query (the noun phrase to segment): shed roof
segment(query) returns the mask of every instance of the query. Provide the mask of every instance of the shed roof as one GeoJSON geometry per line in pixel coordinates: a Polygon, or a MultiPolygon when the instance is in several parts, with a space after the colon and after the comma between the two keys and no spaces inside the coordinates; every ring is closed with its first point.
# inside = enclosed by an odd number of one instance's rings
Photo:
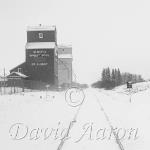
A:
{"type": "Polygon", "coordinates": [[[20,64],[10,70],[10,72],[14,72],[12,71],[17,68],[22,68],[25,64],[26,66],[26,62],[24,62],[20,64]]]}
{"type": "Polygon", "coordinates": [[[12,72],[6,77],[9,78],[16,78],[18,77],[25,78],[29,77],[24,74],[19,72],[12,72]]]}
{"type": "Polygon", "coordinates": [[[70,54],[58,54],[58,58],[68,58],[72,59],[72,55],[70,54]]]}
{"type": "Polygon", "coordinates": [[[58,45],[58,48],[72,48],[72,45],[68,45],[60,44],[62,45],[58,45]]]}

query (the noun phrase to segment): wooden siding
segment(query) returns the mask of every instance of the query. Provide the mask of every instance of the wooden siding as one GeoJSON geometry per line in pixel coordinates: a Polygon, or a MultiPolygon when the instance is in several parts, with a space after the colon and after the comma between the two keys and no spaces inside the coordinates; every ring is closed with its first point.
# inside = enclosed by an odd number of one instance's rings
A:
{"type": "Polygon", "coordinates": [[[56,31],[27,31],[27,42],[56,42],[56,31]],[[39,38],[39,33],[42,33],[43,34],[43,38],[39,38]]]}

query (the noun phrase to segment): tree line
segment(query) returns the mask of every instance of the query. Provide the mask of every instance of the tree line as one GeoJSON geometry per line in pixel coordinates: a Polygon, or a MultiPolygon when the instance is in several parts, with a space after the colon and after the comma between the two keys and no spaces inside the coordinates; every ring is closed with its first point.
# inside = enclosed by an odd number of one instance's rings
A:
{"type": "Polygon", "coordinates": [[[130,81],[134,83],[141,82],[145,81],[144,80],[141,75],[133,74],[125,72],[127,73],[121,73],[119,67],[118,69],[114,68],[115,69],[110,69],[108,66],[106,69],[105,67],[102,71],[101,76],[101,80],[97,81],[97,82],[92,84],[93,87],[100,88],[104,88],[108,89],[113,88],[120,85],[124,84],[130,81]]]}

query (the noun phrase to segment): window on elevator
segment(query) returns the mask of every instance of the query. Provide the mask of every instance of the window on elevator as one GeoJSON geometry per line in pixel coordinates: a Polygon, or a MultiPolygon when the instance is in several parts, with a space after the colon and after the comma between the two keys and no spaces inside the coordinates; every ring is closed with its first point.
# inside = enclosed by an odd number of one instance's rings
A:
{"type": "Polygon", "coordinates": [[[39,38],[42,39],[43,37],[43,33],[39,33],[39,38]]]}

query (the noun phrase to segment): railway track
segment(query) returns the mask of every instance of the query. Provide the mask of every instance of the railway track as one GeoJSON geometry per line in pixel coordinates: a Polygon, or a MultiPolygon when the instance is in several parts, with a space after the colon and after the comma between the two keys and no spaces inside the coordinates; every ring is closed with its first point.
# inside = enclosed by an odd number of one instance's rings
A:
{"type": "MultiPolygon", "coordinates": [[[[91,93],[94,95],[97,102],[99,106],[101,111],[102,111],[109,126],[113,132],[113,134],[115,138],[117,144],[120,150],[125,150],[121,142],[118,137],[118,136],[115,131],[113,127],[109,117],[106,112],[101,102],[100,101],[100,100],[96,94],[95,95],[95,91],[91,93]]],[[[106,96],[110,96],[110,97],[112,96],[108,95],[106,96]]]]}
{"type": "MultiPolygon", "coordinates": [[[[100,109],[104,115],[107,122],[109,126],[112,131],[113,134],[115,138],[115,141],[118,146],[119,150],[125,150],[119,138],[118,137],[118,136],[114,129],[109,117],[106,112],[101,102],[100,101],[100,100],[97,95],[93,89],[90,90],[92,91],[90,91],[93,96],[94,96],[96,101],[99,106],[100,109]]],[[[82,107],[84,103],[83,101],[80,106],[78,104],[78,108],[73,118],[68,127],[68,129],[64,137],[61,141],[59,145],[58,146],[57,150],[62,150],[65,143],[67,137],[69,137],[69,134],[71,130],[77,121],[77,118],[82,107]]]]}

